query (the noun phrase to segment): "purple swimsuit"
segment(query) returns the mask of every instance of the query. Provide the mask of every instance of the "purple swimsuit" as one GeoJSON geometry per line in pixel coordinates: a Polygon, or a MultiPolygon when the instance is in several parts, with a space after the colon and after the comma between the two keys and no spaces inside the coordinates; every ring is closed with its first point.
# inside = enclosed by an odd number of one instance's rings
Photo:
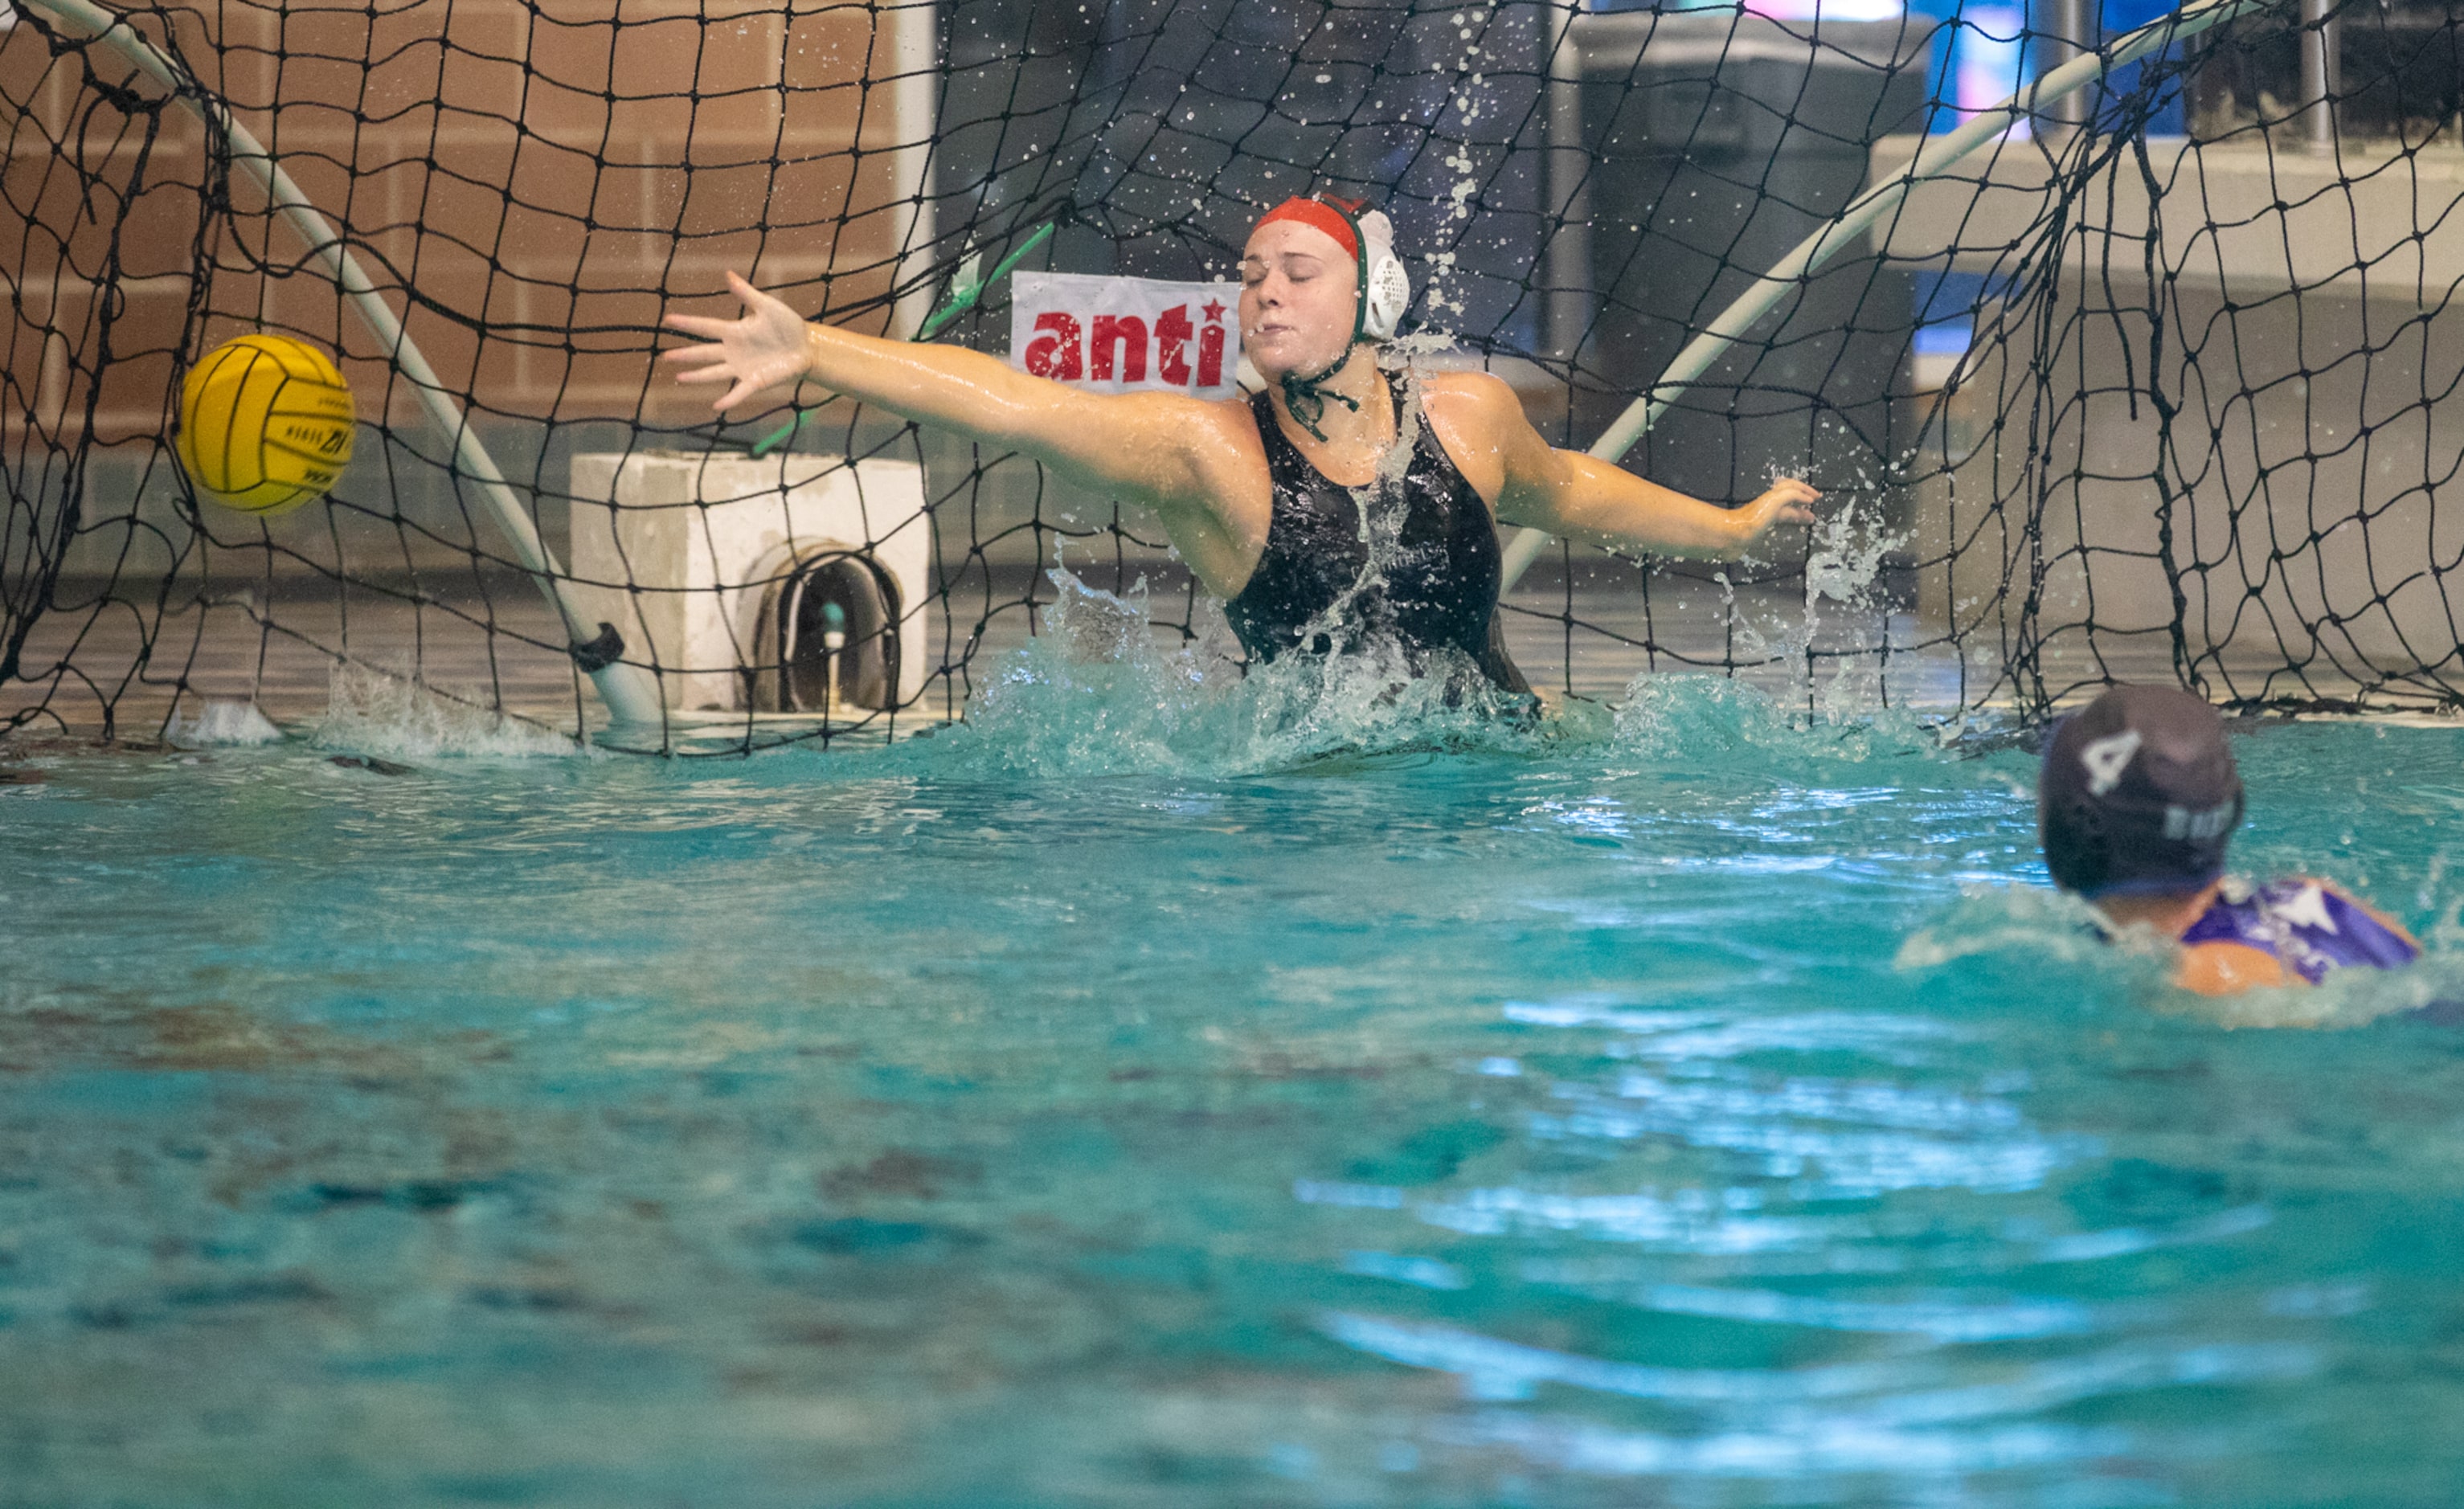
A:
{"type": "Polygon", "coordinates": [[[2212,905],[2180,937],[2184,945],[2221,942],[2243,944],[2267,953],[2314,985],[2333,968],[2362,965],[2390,970],[2409,963],[2419,955],[2419,948],[2334,887],[2315,880],[2293,877],[2256,888],[2230,879],[2212,905]]]}

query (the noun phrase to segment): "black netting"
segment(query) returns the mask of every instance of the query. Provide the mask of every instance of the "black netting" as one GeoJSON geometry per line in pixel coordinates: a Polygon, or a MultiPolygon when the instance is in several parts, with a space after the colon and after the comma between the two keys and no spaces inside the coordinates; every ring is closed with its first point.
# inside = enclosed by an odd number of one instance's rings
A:
{"type": "MultiPolygon", "coordinates": [[[[721,425],[652,362],[667,312],[716,312],[732,267],[819,318],[903,334],[1045,227],[1023,267],[1184,279],[1224,277],[1256,213],[1289,193],[1330,188],[1384,205],[1414,276],[1421,360],[1498,372],[1552,443],[1588,448],[1759,277],[1964,118],[2072,55],[2064,35],[2106,51],[2160,11],[1974,5],[1929,16],[1876,0],[1801,20],[1735,11],[1121,0],[965,0],[937,6],[656,5],[602,12],[464,0],[378,10],[224,3],[98,11],[71,0],[19,0],[0,46],[0,272],[11,291],[0,565],[0,725],[147,734],[213,698],[249,699],[281,719],[385,685],[566,728],[603,725],[609,688],[632,687],[643,746],[713,748],[904,728],[959,713],[993,658],[1035,630],[1056,550],[1094,586],[1147,582],[1160,632],[1203,636],[1219,619],[1145,516],[1067,490],[1034,464],[816,394],[788,444],[764,450],[786,408],[721,425]],[[264,521],[198,499],[169,455],[179,374],[207,350],[247,330],[293,332],[339,353],[361,409],[358,454],[329,501],[264,521]],[[407,348],[343,295],[335,251],[363,270],[407,348]],[[263,179],[271,162],[319,219],[277,213],[263,179]]],[[[1551,544],[1506,601],[1507,636],[1531,681],[1555,694],[1613,696],[1640,670],[1705,667],[1941,708],[2043,710],[2108,680],[2173,679],[2244,708],[2456,707],[2464,644],[2447,589],[2464,542],[2434,508],[2464,449],[2452,405],[2464,347],[2446,310],[2464,259],[2464,55],[2445,7],[2347,3],[2319,14],[2249,4],[2045,106],[1838,244],[1687,384],[1623,460],[1653,479],[1725,503],[1804,470],[1834,499],[1808,558],[1683,568],[1551,544]]],[[[1005,352],[1008,286],[996,280],[934,339],[1005,352]]]]}

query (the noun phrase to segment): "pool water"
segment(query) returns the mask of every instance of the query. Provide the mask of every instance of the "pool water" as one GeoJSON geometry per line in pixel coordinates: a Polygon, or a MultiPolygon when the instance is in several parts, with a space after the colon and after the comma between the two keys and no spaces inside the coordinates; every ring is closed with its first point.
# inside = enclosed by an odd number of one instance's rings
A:
{"type": "Polygon", "coordinates": [[[2207,1013],[2166,992],[2157,957],[2094,943],[2035,861],[2029,754],[1959,755],[1896,714],[1818,722],[1714,680],[1645,681],[1629,707],[1524,731],[1405,697],[1341,718],[1288,688],[1221,694],[1156,655],[1094,656],[1057,635],[1011,670],[974,726],[891,749],[700,763],[539,754],[509,733],[453,740],[362,718],[267,748],[30,758],[42,783],[0,787],[0,1502],[30,1505],[2135,1504],[2445,1503],[2464,1470],[2464,1032],[2406,1011],[2453,992],[2464,731],[2277,725],[2239,740],[2253,807],[2238,864],[2342,876],[2434,942],[2415,971],[2207,1013]]]}

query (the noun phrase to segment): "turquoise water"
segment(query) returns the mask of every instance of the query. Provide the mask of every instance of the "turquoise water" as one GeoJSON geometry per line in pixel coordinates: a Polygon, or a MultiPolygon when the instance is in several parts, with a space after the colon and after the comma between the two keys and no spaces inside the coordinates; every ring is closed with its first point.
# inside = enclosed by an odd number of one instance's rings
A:
{"type": "Polygon", "coordinates": [[[2255,814],[2236,851],[2247,869],[2321,868],[2443,941],[2424,969],[2212,1018],[2166,995],[2157,960],[2088,943],[2034,862],[2029,756],[1951,757],[1912,722],[1794,725],[1768,701],[1716,682],[1649,682],[1632,708],[1523,734],[1412,706],[1345,722],[1289,689],[1204,693],[1174,663],[1069,661],[1053,639],[968,728],[887,751],[693,762],[451,752],[364,718],[267,749],[36,757],[43,784],[0,787],[0,902],[11,924],[0,1044],[0,1503],[32,1505],[1592,1504],[2255,1505],[2444,1503],[2464,1473],[2464,1034],[2397,1013],[2452,984],[2464,733],[2277,726],[2239,741],[2255,814]],[[386,755],[408,774],[334,764],[337,748],[386,755]],[[2321,1016],[2340,1031],[2253,1028],[2321,1016]]]}

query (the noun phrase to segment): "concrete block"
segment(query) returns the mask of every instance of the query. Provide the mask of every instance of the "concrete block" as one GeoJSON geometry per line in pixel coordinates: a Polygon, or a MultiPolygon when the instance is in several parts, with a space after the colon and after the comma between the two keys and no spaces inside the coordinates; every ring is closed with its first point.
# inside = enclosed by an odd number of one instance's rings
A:
{"type": "Polygon", "coordinates": [[[927,659],[925,608],[931,594],[931,530],[920,468],[913,462],[793,453],[756,458],[742,453],[649,450],[578,454],[571,459],[571,571],[575,600],[585,620],[616,623],[631,657],[651,660],[668,707],[693,711],[742,711],[759,674],[778,671],[778,648],[764,641],[765,610],[801,569],[834,558],[860,557],[892,586],[897,697],[912,698],[924,686],[927,659]]]}

